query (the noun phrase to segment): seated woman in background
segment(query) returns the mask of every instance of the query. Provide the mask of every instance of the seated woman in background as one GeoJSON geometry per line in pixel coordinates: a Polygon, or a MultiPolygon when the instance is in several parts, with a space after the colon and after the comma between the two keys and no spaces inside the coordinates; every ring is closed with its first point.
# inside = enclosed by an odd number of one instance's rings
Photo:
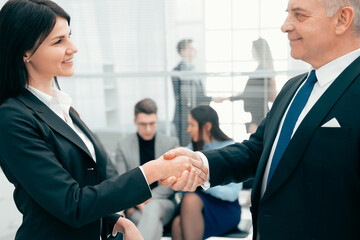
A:
{"type": "MultiPolygon", "coordinates": [[[[224,186],[219,186],[213,187],[207,190],[198,190],[194,192],[189,192],[185,194],[182,200],[181,205],[180,215],[174,219],[172,227],[172,239],[176,240],[187,239],[205,239],[212,236],[218,236],[226,233],[237,227],[240,221],[241,209],[238,199],[239,191],[242,187],[242,183],[231,183],[224,186]]],[[[188,146],[188,148],[195,151],[221,148],[235,142],[222,132],[219,126],[219,119],[215,110],[207,105],[201,105],[191,110],[188,119],[189,124],[187,131],[191,134],[192,142],[188,146]]]]}

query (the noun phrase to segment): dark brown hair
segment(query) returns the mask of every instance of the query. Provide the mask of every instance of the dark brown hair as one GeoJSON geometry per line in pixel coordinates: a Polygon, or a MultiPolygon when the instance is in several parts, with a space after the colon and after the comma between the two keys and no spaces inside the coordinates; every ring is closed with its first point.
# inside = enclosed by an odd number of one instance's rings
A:
{"type": "MultiPolygon", "coordinates": [[[[70,25],[70,16],[59,6],[55,3],[49,0],[9,0],[2,8],[0,12],[0,100],[0,105],[9,98],[13,97],[19,94],[25,89],[28,82],[28,75],[23,58],[26,52],[32,50],[32,56],[42,43],[51,32],[55,26],[57,17],[65,18],[70,25]]],[[[54,76],[57,86],[56,76],[54,76]]]]}
{"type": "Polygon", "coordinates": [[[135,117],[140,113],[150,114],[155,113],[156,115],[157,111],[157,107],[156,102],[149,98],[145,98],[137,103],[136,104],[134,108],[134,111],[135,117]]]}
{"type": "Polygon", "coordinates": [[[223,141],[230,140],[232,139],[226,135],[220,128],[219,123],[219,119],[218,115],[215,110],[211,107],[207,105],[201,105],[199,106],[194,108],[190,111],[190,115],[195,119],[198,124],[199,132],[199,137],[197,142],[192,141],[193,150],[196,151],[203,150],[203,147],[204,143],[202,138],[203,130],[204,125],[208,122],[212,123],[212,127],[210,133],[210,137],[212,137],[219,141],[223,141]]]}

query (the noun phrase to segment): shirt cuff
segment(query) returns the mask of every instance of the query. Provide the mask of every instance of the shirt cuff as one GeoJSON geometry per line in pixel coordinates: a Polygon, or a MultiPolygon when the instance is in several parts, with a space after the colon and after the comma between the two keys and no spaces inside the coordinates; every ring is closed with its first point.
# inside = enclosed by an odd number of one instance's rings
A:
{"type": "Polygon", "coordinates": [[[143,166],[139,166],[140,169],[146,181],[150,191],[151,191],[148,181],[142,167],[143,166]]]}
{"type": "Polygon", "coordinates": [[[200,186],[205,190],[206,190],[210,188],[210,181],[209,183],[210,177],[210,172],[208,160],[207,157],[201,152],[197,151],[194,153],[197,153],[200,157],[205,167],[209,170],[209,175],[208,173],[207,180],[200,186]]]}

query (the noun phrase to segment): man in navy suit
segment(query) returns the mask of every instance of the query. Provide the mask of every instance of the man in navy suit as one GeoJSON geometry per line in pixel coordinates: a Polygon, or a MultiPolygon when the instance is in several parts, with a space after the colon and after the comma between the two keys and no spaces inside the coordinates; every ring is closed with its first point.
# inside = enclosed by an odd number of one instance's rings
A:
{"type": "MultiPolygon", "coordinates": [[[[165,157],[170,159],[178,155],[187,155],[205,163],[209,168],[209,179],[211,186],[244,181],[254,176],[251,207],[254,230],[254,239],[268,240],[309,239],[325,240],[340,239],[360,239],[360,77],[360,5],[358,0],[289,0],[287,9],[288,15],[281,29],[289,36],[292,57],[302,60],[312,65],[311,73],[304,73],[289,80],[278,95],[270,111],[249,140],[217,150],[194,153],[185,149],[172,150],[165,157]],[[304,98],[305,88],[308,95],[304,98]]],[[[174,189],[192,190],[197,186],[191,182],[195,174],[172,185],[174,189]]]]}

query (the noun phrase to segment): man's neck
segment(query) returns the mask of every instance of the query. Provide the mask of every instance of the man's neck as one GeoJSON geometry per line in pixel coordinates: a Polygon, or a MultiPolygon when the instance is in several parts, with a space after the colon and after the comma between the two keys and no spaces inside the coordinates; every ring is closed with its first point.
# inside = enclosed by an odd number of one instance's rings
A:
{"type": "Polygon", "coordinates": [[[148,140],[144,139],[137,131],[137,135],[139,139],[145,142],[149,142],[154,140],[155,138],[156,133],[151,139],[148,140]]]}
{"type": "Polygon", "coordinates": [[[307,62],[315,69],[317,69],[325,65],[330,62],[334,61],[334,60],[339,58],[360,48],[360,37],[356,37],[352,36],[350,37],[342,38],[342,40],[338,40],[334,46],[328,51],[328,55],[324,56],[320,56],[318,57],[320,58],[313,62],[307,62]]]}

